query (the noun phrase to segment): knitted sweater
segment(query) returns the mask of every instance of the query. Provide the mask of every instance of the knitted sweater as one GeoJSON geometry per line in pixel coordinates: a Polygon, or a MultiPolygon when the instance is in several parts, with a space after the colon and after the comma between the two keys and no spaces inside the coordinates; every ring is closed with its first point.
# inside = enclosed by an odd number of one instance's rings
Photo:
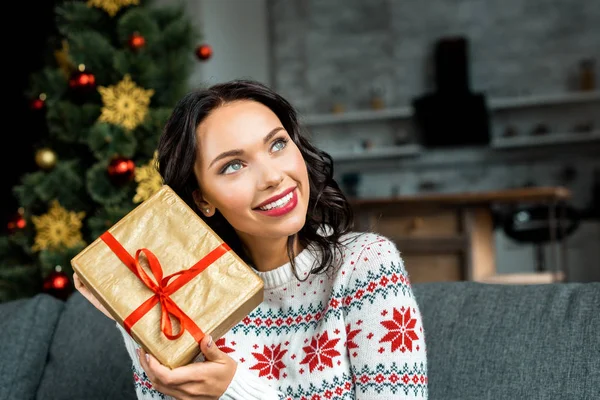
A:
{"type": "MultiPolygon", "coordinates": [[[[265,297],[262,303],[215,344],[239,364],[234,377],[221,400],[307,400],[426,399],[428,395],[426,348],[421,317],[403,262],[395,245],[385,237],[372,233],[356,233],[345,236],[342,266],[329,273],[309,276],[309,271],[319,256],[317,251],[309,246],[294,259],[299,276],[309,278],[302,282],[294,276],[290,263],[268,272],[257,272],[264,282],[265,297]]],[[[135,351],[138,346],[124,329],[117,325],[122,332],[127,350],[133,362],[133,377],[138,399],[167,399],[171,398],[155,390],[140,365],[135,351]]]]}

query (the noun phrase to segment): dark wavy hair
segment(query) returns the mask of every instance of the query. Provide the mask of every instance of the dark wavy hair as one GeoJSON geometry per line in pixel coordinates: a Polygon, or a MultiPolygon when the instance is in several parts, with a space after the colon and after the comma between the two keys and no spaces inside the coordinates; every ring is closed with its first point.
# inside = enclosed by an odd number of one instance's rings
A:
{"type": "Polygon", "coordinates": [[[212,111],[227,103],[242,100],[252,100],[263,104],[275,113],[304,158],[308,173],[310,188],[309,202],[305,225],[297,234],[287,237],[287,252],[295,275],[299,279],[294,262],[293,244],[296,236],[302,246],[315,246],[321,255],[319,265],[312,265],[311,274],[326,272],[330,266],[337,264],[335,255],[341,251],[341,236],[353,230],[353,213],[352,208],[333,177],[333,161],[330,155],[318,149],[302,134],[295,110],[289,102],[264,84],[250,80],[234,80],[228,82],[217,84],[205,89],[191,91],[178,102],[167,122],[158,144],[158,167],[164,183],[172,188],[246,263],[253,264],[234,229],[218,210],[212,217],[205,217],[195,204],[192,193],[199,188],[194,172],[197,150],[196,129],[212,111]],[[324,235],[321,230],[328,225],[328,232],[324,235]]]}

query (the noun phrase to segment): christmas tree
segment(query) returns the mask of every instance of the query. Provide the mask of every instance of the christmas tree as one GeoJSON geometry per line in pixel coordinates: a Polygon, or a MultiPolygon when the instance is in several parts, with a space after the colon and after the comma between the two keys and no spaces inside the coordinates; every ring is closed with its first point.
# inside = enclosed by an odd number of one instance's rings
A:
{"type": "Polygon", "coordinates": [[[0,241],[0,302],[31,296],[43,291],[65,299],[72,291],[71,258],[159,188],[162,183],[157,171],[155,148],[164,124],[177,100],[187,91],[194,58],[206,59],[211,54],[208,46],[197,46],[200,37],[180,4],[160,7],[145,0],[88,0],[59,2],[55,7],[54,13],[58,35],[48,41],[53,55],[42,69],[32,75],[26,93],[35,112],[43,114],[48,134],[36,147],[35,159],[39,170],[25,173],[13,190],[19,206],[0,241]]]}

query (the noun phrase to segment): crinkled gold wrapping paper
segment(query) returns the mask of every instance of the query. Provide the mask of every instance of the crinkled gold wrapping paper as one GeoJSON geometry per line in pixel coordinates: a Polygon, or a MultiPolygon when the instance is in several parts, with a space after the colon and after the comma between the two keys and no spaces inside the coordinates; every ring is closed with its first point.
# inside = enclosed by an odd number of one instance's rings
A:
{"type": "MultiPolygon", "coordinates": [[[[223,242],[170,187],[165,185],[108,230],[133,258],[139,248],[147,248],[158,258],[163,270],[163,277],[191,267],[223,242]]],[[[188,315],[205,334],[210,334],[215,341],[251,312],[263,299],[263,283],[259,276],[230,249],[207,268],[170,296],[184,313],[188,315]]],[[[120,324],[137,308],[154,294],[113,252],[99,237],[70,261],[83,282],[120,324]]],[[[190,363],[200,353],[199,345],[187,331],[177,340],[169,340],[160,329],[160,303],[155,306],[132,327],[131,335],[145,350],[155,356],[163,365],[173,368],[190,363]]],[[[145,258],[142,254],[141,263],[149,276],[154,280],[145,258]]],[[[179,331],[179,324],[173,322],[174,333],[179,331]]]]}

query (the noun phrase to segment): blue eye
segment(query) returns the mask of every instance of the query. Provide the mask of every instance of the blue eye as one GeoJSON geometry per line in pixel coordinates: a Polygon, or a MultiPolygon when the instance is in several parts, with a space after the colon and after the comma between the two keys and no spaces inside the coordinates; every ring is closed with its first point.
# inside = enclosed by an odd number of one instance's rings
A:
{"type": "Polygon", "coordinates": [[[287,139],[281,138],[275,141],[271,148],[275,152],[283,150],[287,145],[287,139]]]}
{"type": "Polygon", "coordinates": [[[236,172],[242,169],[242,163],[239,161],[232,161],[232,162],[228,164],[222,169],[221,173],[224,174],[232,174],[230,173],[236,172]]]}

